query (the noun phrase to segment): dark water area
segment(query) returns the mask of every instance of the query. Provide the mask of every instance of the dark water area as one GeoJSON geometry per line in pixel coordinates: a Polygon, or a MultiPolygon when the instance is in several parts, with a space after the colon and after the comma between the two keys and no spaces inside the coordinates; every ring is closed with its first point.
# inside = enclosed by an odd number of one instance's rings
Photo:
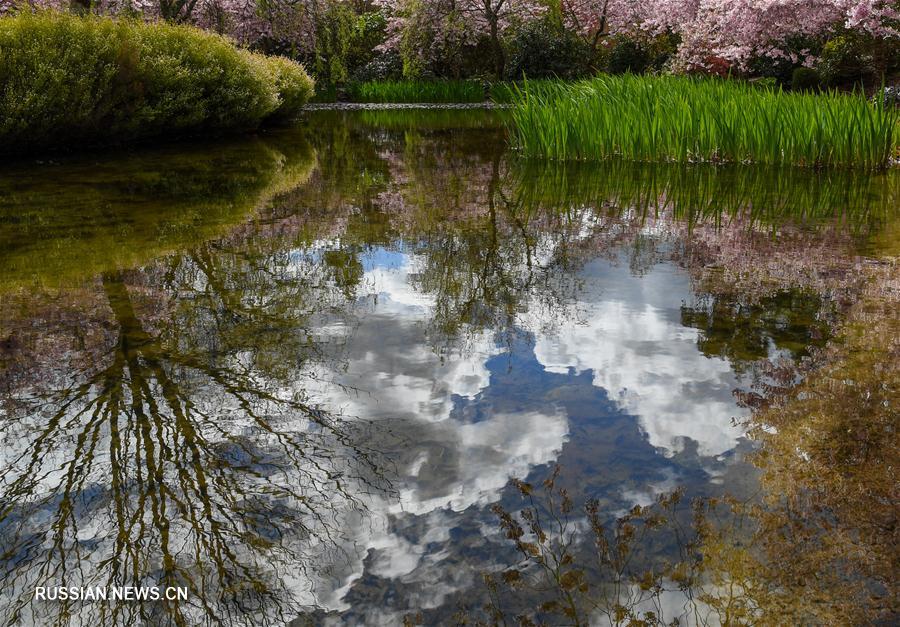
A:
{"type": "MultiPolygon", "coordinates": [[[[896,171],[879,175],[742,167],[528,162],[508,151],[500,111],[310,111],[300,127],[243,139],[0,169],[0,613],[9,624],[348,624],[353,625],[452,624],[464,614],[475,620],[492,595],[482,573],[500,573],[522,560],[497,518],[527,505],[513,479],[537,486],[553,474],[572,500],[573,554],[589,553],[590,536],[581,504],[594,500],[600,520],[611,521],[678,488],[685,494],[677,515],[689,518],[691,498],[760,499],[760,468],[747,459],[762,446],[751,425],[752,401],[773,364],[797,365],[826,348],[898,247],[900,183],[896,171]],[[187,586],[189,600],[115,604],[34,600],[34,586],[127,586],[187,586]]],[[[655,611],[688,624],[723,622],[716,616],[686,613],[683,588],[657,595],[655,611]]],[[[651,564],[679,553],[675,542],[645,540],[634,561],[651,564]]],[[[503,598],[513,616],[529,600],[503,598]]],[[[616,622],[595,607],[588,623],[616,622]]],[[[886,287],[870,297],[880,303],[894,293],[886,287]]],[[[590,585],[609,585],[598,568],[590,585]]]]}

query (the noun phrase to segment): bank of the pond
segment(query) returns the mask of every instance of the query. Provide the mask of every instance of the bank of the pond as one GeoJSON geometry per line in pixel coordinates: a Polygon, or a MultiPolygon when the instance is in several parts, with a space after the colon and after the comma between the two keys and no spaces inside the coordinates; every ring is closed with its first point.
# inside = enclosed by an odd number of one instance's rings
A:
{"type": "MultiPolygon", "coordinates": [[[[317,92],[314,102],[322,104],[343,103],[372,104],[510,104],[523,86],[523,82],[507,81],[494,82],[470,79],[453,80],[449,79],[429,79],[427,80],[377,80],[361,82],[352,82],[340,89],[332,85],[324,87],[317,92]]],[[[533,87],[558,81],[540,80],[528,82],[533,87]]]]}
{"type": "Polygon", "coordinates": [[[255,129],[263,123],[293,118],[313,94],[313,81],[301,65],[281,57],[269,57],[238,48],[227,39],[188,26],[94,17],[43,11],[0,18],[0,154],[12,155],[85,145],[103,145],[156,137],[167,137],[196,133],[255,129]]]}
{"type": "Polygon", "coordinates": [[[534,88],[527,84],[514,95],[510,127],[513,144],[524,156],[590,160],[616,157],[641,161],[722,162],[819,167],[847,167],[871,170],[885,169],[893,162],[898,140],[898,109],[854,94],[785,92],[778,88],[762,88],[742,81],[669,76],[621,76],[603,76],[575,83],[542,83],[534,88]]]}

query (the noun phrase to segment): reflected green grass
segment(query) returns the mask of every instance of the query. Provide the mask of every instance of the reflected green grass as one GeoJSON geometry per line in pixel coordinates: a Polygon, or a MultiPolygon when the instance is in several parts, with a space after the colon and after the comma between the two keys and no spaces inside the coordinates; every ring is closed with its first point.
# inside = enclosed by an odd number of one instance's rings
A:
{"type": "MultiPolygon", "coordinates": [[[[651,219],[666,214],[689,223],[717,221],[736,216],[764,225],[840,223],[890,249],[891,234],[877,235],[894,222],[900,200],[900,173],[892,170],[873,174],[842,170],[818,172],[796,168],[637,163],[621,160],[570,162],[521,159],[503,149],[503,112],[476,110],[316,111],[299,129],[278,131],[255,138],[183,147],[175,146],[130,154],[120,159],[105,155],[75,159],[58,164],[20,165],[0,172],[0,263],[3,267],[2,290],[33,283],[51,287],[116,269],[137,267],[157,257],[227,233],[275,195],[298,187],[320,161],[329,193],[302,210],[330,214],[323,204],[333,207],[350,197],[358,207],[372,203],[391,175],[382,155],[384,147],[402,141],[409,176],[408,199],[424,209],[454,193],[458,212],[478,212],[465,191],[488,187],[502,191],[506,203],[519,212],[566,211],[577,206],[592,206],[614,213],[633,212],[651,219]],[[462,178],[450,187],[449,174],[455,172],[462,178]],[[374,177],[366,189],[358,187],[366,177],[374,177]]],[[[447,216],[435,215],[430,222],[441,223],[447,216]]]]}
{"type": "Polygon", "coordinates": [[[668,164],[643,164],[618,160],[590,163],[523,160],[513,164],[519,202],[525,207],[544,206],[562,209],[581,204],[608,206],[617,210],[630,209],[652,218],[669,211],[678,219],[690,222],[717,220],[738,214],[753,223],[776,226],[787,221],[810,225],[840,221],[857,230],[887,224],[900,206],[900,173],[893,171],[871,174],[848,171],[815,172],[802,169],[759,166],[723,166],[668,164]]]}

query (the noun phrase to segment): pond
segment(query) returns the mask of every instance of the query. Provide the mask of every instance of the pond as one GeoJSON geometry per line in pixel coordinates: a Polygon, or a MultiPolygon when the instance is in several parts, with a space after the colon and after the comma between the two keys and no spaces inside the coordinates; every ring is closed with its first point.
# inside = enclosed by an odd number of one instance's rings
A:
{"type": "MultiPolygon", "coordinates": [[[[522,560],[498,516],[527,506],[516,478],[536,487],[553,475],[575,505],[572,528],[585,530],[581,505],[593,499],[599,520],[610,521],[680,488],[682,515],[695,497],[757,498],[761,471],[747,459],[760,445],[748,432],[754,392],[772,364],[799,364],[824,348],[853,306],[868,271],[896,252],[898,176],[767,168],[529,162],[509,152],[499,111],[311,111],[300,127],[239,139],[10,166],[0,172],[0,603],[5,621],[24,624],[353,624],[449,624],[493,601],[482,573],[500,573],[522,560]],[[35,600],[35,587],[186,586],[188,600],[118,603],[35,600]]],[[[678,550],[671,543],[646,541],[638,553],[647,563],[678,550]]],[[[682,615],[681,596],[662,596],[668,619],[682,615]]],[[[572,542],[588,545],[590,534],[578,532],[572,542]]],[[[595,611],[590,622],[612,621],[595,611]]]]}

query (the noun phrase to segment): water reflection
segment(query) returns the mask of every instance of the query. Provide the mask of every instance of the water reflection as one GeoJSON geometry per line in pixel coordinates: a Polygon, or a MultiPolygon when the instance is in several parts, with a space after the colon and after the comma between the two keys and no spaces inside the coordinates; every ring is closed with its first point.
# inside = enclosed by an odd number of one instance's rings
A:
{"type": "Polygon", "coordinates": [[[23,623],[277,624],[293,619],[396,625],[406,614],[422,612],[425,623],[444,622],[460,605],[475,609],[488,597],[477,572],[503,569],[516,555],[497,527],[491,505],[517,506],[510,478],[539,481],[557,461],[565,466],[573,498],[594,498],[607,519],[681,484],[689,496],[754,492],[755,475],[743,460],[750,448],[733,390],[748,390],[771,358],[796,362],[824,343],[864,276],[858,258],[895,222],[896,176],[820,175],[807,172],[600,164],[595,166],[523,163],[506,151],[501,127],[492,113],[444,112],[441,120],[368,113],[322,113],[310,118],[307,128],[186,153],[163,151],[119,161],[48,166],[0,177],[0,240],[4,241],[0,331],[2,462],[0,538],[5,616],[23,623]],[[34,585],[187,585],[189,601],[115,605],[34,602],[34,585]]]}

